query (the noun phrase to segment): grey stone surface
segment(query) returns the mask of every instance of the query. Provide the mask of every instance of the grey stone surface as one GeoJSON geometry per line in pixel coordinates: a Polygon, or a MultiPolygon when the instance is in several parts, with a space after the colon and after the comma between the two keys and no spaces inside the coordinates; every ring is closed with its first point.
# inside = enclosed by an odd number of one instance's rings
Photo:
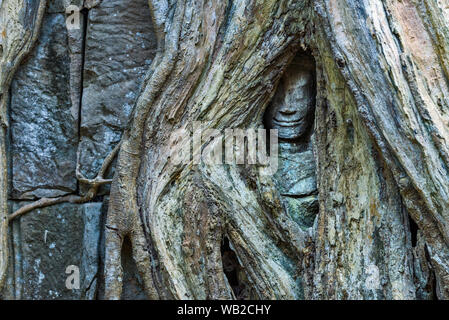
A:
{"type": "Polygon", "coordinates": [[[12,84],[11,95],[11,145],[12,177],[12,199],[28,199],[57,196],[75,191],[77,187],[75,175],[76,154],[78,135],[78,118],[72,107],[70,96],[70,60],[67,42],[67,31],[65,25],[65,16],[61,14],[49,14],[45,16],[38,45],[24,65],[19,69],[12,84]]]}
{"type": "Polygon", "coordinates": [[[123,0],[102,1],[98,6],[89,10],[86,42],[81,119],[80,162],[82,171],[87,177],[91,178],[95,176],[105,157],[119,141],[138,93],[143,77],[155,54],[156,42],[152,26],[149,7],[146,0],[129,1],[123,0]]]}
{"type": "Polygon", "coordinates": [[[287,196],[307,196],[317,192],[315,165],[314,155],[310,143],[302,144],[279,142],[279,165],[277,173],[275,175],[276,179],[283,183],[279,183],[279,189],[281,194],[287,196]]]}
{"type": "Polygon", "coordinates": [[[311,144],[309,143],[291,143],[281,142],[279,145],[279,165],[278,170],[275,175],[280,194],[281,194],[288,213],[301,227],[306,228],[312,226],[319,209],[318,203],[315,167],[315,162],[311,144]]]}
{"type": "MultiPolygon", "coordinates": [[[[36,210],[25,215],[14,221],[12,228],[15,271],[14,282],[16,299],[93,299],[95,296],[99,259],[101,203],[90,203],[85,205],[69,204],[62,204],[36,210]],[[74,265],[80,268],[80,290],[68,290],[65,283],[68,276],[65,271],[68,265],[74,265]]],[[[13,202],[12,207],[13,211],[27,203],[25,202],[13,202]]]]}
{"type": "MultiPolygon", "coordinates": [[[[44,21],[40,38],[35,50],[16,75],[11,91],[11,127],[10,156],[11,198],[21,200],[58,196],[77,192],[77,182],[75,177],[76,153],[80,139],[81,167],[87,176],[95,175],[105,156],[119,140],[146,71],[155,53],[156,41],[153,33],[149,9],[147,1],[92,1],[95,5],[89,12],[87,43],[84,47],[85,32],[83,20],[88,16],[81,12],[80,30],[66,30],[64,8],[69,4],[81,5],[82,1],[55,0],[50,2],[44,21]],[[79,117],[82,116],[81,135],[78,130],[79,117]]],[[[100,242],[102,226],[101,214],[108,209],[101,203],[88,203],[83,205],[63,204],[33,211],[14,221],[10,227],[11,243],[9,276],[4,290],[0,295],[1,299],[92,299],[101,298],[101,266],[101,246],[100,242]],[[80,267],[80,290],[68,290],[65,286],[67,265],[75,265],[80,267]]],[[[146,299],[131,253],[131,248],[128,244],[123,251],[124,278],[123,299],[146,299]]],[[[11,201],[11,212],[28,202],[20,201],[11,201]]]]}
{"type": "Polygon", "coordinates": [[[48,13],[64,13],[66,12],[66,8],[71,5],[75,5],[82,9],[84,0],[49,0],[47,10],[48,13]]]}
{"type": "Polygon", "coordinates": [[[83,205],[84,211],[84,229],[81,264],[80,268],[81,274],[81,288],[84,288],[81,298],[91,300],[95,298],[98,278],[100,257],[100,247],[99,249],[102,228],[101,221],[102,203],[88,203],[83,205]]]}

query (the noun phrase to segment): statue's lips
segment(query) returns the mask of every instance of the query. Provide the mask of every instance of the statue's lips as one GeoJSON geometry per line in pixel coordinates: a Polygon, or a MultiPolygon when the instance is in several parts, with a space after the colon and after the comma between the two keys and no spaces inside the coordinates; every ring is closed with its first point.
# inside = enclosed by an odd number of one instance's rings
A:
{"type": "Polygon", "coordinates": [[[299,120],[287,121],[280,121],[274,118],[273,121],[273,123],[279,126],[284,127],[294,127],[299,125],[303,119],[304,118],[297,119],[299,120]]]}

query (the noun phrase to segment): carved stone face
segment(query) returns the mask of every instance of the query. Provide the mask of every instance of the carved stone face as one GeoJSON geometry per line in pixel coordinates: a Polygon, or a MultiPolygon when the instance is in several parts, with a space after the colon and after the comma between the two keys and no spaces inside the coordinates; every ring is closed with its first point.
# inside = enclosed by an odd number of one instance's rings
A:
{"type": "Polygon", "coordinates": [[[314,77],[311,71],[288,70],[282,78],[277,91],[270,106],[269,106],[265,115],[265,124],[268,129],[278,129],[278,133],[279,139],[288,140],[295,140],[303,136],[311,125],[315,102],[314,95],[314,77]]]}

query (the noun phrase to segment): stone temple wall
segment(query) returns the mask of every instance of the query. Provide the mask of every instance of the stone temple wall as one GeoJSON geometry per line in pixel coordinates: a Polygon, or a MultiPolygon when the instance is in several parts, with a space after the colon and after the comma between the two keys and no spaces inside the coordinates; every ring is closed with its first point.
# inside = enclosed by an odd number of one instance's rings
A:
{"type": "MultiPolygon", "coordinates": [[[[85,8],[81,12],[80,29],[67,30],[65,9],[68,4],[74,4],[83,9],[83,0],[50,0],[43,23],[39,40],[32,53],[19,69],[12,84],[9,108],[10,125],[9,140],[9,195],[11,212],[40,197],[54,197],[70,194],[84,194],[86,187],[78,183],[75,173],[77,158],[82,172],[87,178],[93,178],[107,155],[119,141],[135,100],[138,95],[143,77],[155,54],[156,41],[146,0],[131,0],[84,1],[85,8]]],[[[10,263],[8,280],[1,297],[7,299],[101,299],[103,294],[102,269],[104,254],[102,227],[107,211],[108,187],[104,187],[94,202],[79,205],[73,204],[61,204],[33,211],[15,220],[10,227],[10,263]],[[66,268],[70,265],[78,266],[80,271],[80,289],[66,289],[66,268]]],[[[129,248],[126,244],[122,254],[125,273],[123,299],[144,299],[141,282],[135,270],[129,248]]],[[[108,172],[110,178],[114,172],[108,172]]]]}

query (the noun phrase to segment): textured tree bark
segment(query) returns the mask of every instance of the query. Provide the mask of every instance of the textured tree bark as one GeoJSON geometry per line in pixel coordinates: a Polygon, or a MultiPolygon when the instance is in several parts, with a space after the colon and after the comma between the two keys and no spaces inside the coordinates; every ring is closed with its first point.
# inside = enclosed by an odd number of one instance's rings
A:
{"type": "MultiPolygon", "coordinates": [[[[112,186],[105,231],[106,239],[105,283],[107,299],[120,299],[122,287],[121,248],[126,237],[130,239],[135,260],[150,299],[206,299],[260,298],[277,299],[449,299],[449,145],[449,54],[449,2],[445,0],[426,1],[410,0],[302,0],[149,0],[158,41],[158,52],[148,72],[122,140],[112,186]],[[310,51],[316,62],[317,88],[314,142],[319,196],[319,213],[312,228],[302,230],[286,212],[272,177],[261,174],[262,166],[233,164],[217,166],[189,163],[178,164],[171,161],[174,144],[172,133],[180,129],[193,134],[194,130],[263,128],[263,113],[274,94],[279,80],[299,51],[310,51]],[[237,282],[244,292],[236,292],[226,274],[237,264],[237,282]]],[[[27,45],[3,46],[2,67],[2,109],[13,72],[5,67],[8,62],[20,63],[23,46],[29,51],[37,33],[41,15],[40,6],[33,26],[21,29],[9,37],[27,45]]],[[[7,266],[6,153],[3,127],[0,143],[0,211],[1,226],[0,286],[7,266]]],[[[2,2],[2,13],[7,2],[19,13],[20,5],[11,0],[2,2]]],[[[214,147],[215,141],[201,141],[201,150],[214,147]]]]}
{"type": "Polygon", "coordinates": [[[222,240],[227,237],[243,266],[256,298],[300,298],[303,294],[296,265],[301,259],[304,234],[283,211],[270,179],[259,180],[257,171],[251,168],[194,166],[190,164],[177,166],[170,162],[170,133],[181,128],[191,132],[193,121],[201,121],[203,129],[247,128],[261,126],[263,112],[284,69],[297,51],[307,20],[307,2],[289,1],[151,1],[155,26],[158,31],[159,49],[134,112],[129,128],[125,133],[117,164],[117,172],[111,188],[111,198],[107,221],[106,240],[106,289],[108,298],[119,298],[121,289],[119,281],[122,273],[118,254],[124,237],[130,236],[136,260],[151,298],[233,298],[233,293],[224,276],[220,251],[222,240]]]}
{"type": "Polygon", "coordinates": [[[323,178],[319,191],[322,196],[318,240],[316,279],[318,296],[328,298],[348,297],[353,298],[414,298],[415,292],[411,280],[406,218],[401,212],[403,207],[411,216],[425,239],[429,261],[423,262],[430,265],[436,276],[436,293],[439,298],[448,298],[449,261],[448,250],[448,127],[448,75],[447,71],[448,25],[448,1],[341,1],[317,1],[316,8],[322,30],[317,35],[316,48],[323,65],[323,80],[332,87],[324,89],[317,128],[321,128],[319,147],[321,154],[319,167],[323,178]],[[370,266],[373,261],[377,268],[371,267],[380,277],[381,291],[368,292],[363,288],[370,277],[370,266]],[[363,247],[365,257],[356,258],[351,244],[363,247]],[[370,247],[383,248],[381,254],[369,253],[370,247]],[[342,255],[333,250],[343,244],[347,245],[342,255]],[[356,277],[344,261],[358,269],[356,277]],[[386,270],[378,269],[382,263],[401,279],[386,270]],[[386,262],[374,261],[387,258],[386,262]],[[379,240],[381,245],[372,245],[379,240]],[[360,143],[366,146],[357,148],[360,143]],[[365,173],[357,174],[362,169],[365,173]]]}
{"type": "Polygon", "coordinates": [[[211,7],[216,24],[209,24],[194,4],[188,6],[198,19],[188,24],[181,22],[190,14],[179,0],[174,7],[154,4],[155,19],[160,31],[161,52],[170,57],[150,71],[146,90],[139,100],[132,124],[126,135],[112,195],[114,201],[109,211],[110,269],[109,297],[118,298],[120,290],[116,281],[120,268],[119,262],[112,258],[124,236],[132,230],[147,248],[136,252],[143,274],[150,264],[157,265],[146,285],[154,289],[151,297],[202,298],[221,298],[233,296],[222,276],[218,247],[224,235],[229,239],[259,297],[354,298],[407,298],[432,297],[434,285],[419,275],[416,264],[435,272],[438,298],[447,298],[447,133],[447,21],[443,14],[447,8],[443,2],[429,4],[407,1],[318,1],[311,12],[309,2],[296,2],[303,11],[286,10],[282,16],[274,13],[285,4],[266,1],[261,8],[249,1],[229,2],[230,10],[217,3],[211,7]],[[293,55],[296,41],[305,43],[312,48],[318,63],[319,84],[316,125],[316,143],[320,200],[320,212],[315,233],[315,269],[303,258],[305,252],[309,252],[304,243],[306,236],[284,215],[272,183],[264,181],[249,168],[246,175],[236,166],[221,170],[202,167],[172,167],[167,161],[167,136],[176,128],[188,126],[189,121],[202,120],[205,128],[248,127],[260,125],[260,116],[280,75],[293,55]],[[261,260],[261,242],[275,255],[284,254],[298,265],[308,264],[307,268],[295,268],[303,282],[300,289],[279,275],[283,267],[270,269],[271,256],[261,260]],[[427,244],[420,248],[428,253],[417,255],[410,228],[408,214],[413,218],[427,244]],[[290,19],[288,26],[297,25],[295,34],[285,34],[281,27],[283,19],[290,19]],[[313,22],[314,29],[305,40],[306,22],[313,22]],[[190,29],[201,21],[204,32],[196,33],[190,29]],[[242,220],[248,217],[264,223],[268,228],[242,220]],[[261,231],[261,235],[250,235],[245,227],[261,231]],[[270,278],[284,285],[271,288],[270,278]],[[196,43],[199,34],[209,41],[196,43]],[[436,22],[443,27],[435,29],[429,21],[436,22]],[[218,34],[219,48],[212,46],[218,34]],[[163,17],[172,9],[171,20],[163,17]],[[133,199],[126,204],[116,199],[133,199]],[[210,273],[218,275],[211,283],[210,273]],[[218,27],[227,20],[226,29],[218,27]]]}

